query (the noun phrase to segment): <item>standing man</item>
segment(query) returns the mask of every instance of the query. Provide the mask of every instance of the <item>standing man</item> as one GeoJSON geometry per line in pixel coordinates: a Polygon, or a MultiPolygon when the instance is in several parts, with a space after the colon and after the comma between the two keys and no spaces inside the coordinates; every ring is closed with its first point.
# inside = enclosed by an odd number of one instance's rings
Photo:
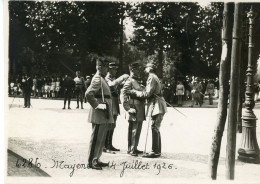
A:
{"type": "MultiPolygon", "coordinates": [[[[86,79],[84,83],[85,87],[86,90],[89,86],[91,82],[91,77],[90,76],[86,76],[86,79]]],[[[85,95],[84,98],[84,103],[87,103],[87,99],[85,95]]]]}
{"type": "Polygon", "coordinates": [[[156,67],[153,63],[148,63],[145,68],[145,72],[148,73],[148,77],[146,87],[144,91],[131,90],[130,94],[135,94],[136,97],[141,98],[147,98],[148,105],[148,109],[146,113],[147,116],[151,117],[152,123],[151,127],[152,131],[152,151],[144,156],[144,157],[153,158],[160,157],[161,155],[161,140],[160,129],[161,123],[163,119],[164,114],[167,112],[167,107],[164,99],[162,95],[162,86],[160,81],[158,77],[154,72],[155,72],[156,67]]]}
{"type": "Polygon", "coordinates": [[[80,71],[76,71],[76,77],[74,78],[75,86],[75,91],[77,103],[77,107],[76,107],[78,110],[79,106],[79,99],[81,103],[81,109],[83,109],[83,104],[84,88],[84,80],[82,76],[81,78],[80,71]]]}
{"type": "Polygon", "coordinates": [[[144,90],[144,89],[139,82],[140,78],[140,63],[136,62],[129,65],[130,75],[130,76],[126,81],[122,89],[122,103],[124,108],[127,112],[127,118],[129,123],[128,130],[128,153],[132,155],[132,156],[136,156],[141,153],[144,153],[142,152],[137,149],[143,122],[145,119],[145,100],[132,95],[128,94],[133,90],[140,92],[144,90]]]}
{"type": "Polygon", "coordinates": [[[104,58],[99,58],[96,62],[96,66],[97,72],[93,77],[91,83],[86,92],[85,95],[87,99],[91,106],[89,113],[88,120],[92,125],[92,133],[90,141],[88,161],[89,167],[93,169],[101,170],[103,167],[108,166],[108,163],[104,163],[99,160],[102,154],[103,149],[108,128],[109,125],[114,123],[112,111],[112,105],[111,92],[109,87],[107,83],[104,79],[107,73],[108,67],[108,63],[104,58]]]}
{"type": "Polygon", "coordinates": [[[207,85],[206,88],[206,93],[208,94],[209,100],[209,105],[213,105],[213,99],[215,87],[212,81],[213,80],[209,80],[207,85]]]}
{"type": "Polygon", "coordinates": [[[30,97],[32,89],[33,83],[31,77],[27,76],[27,74],[25,74],[23,81],[22,79],[22,84],[24,99],[24,108],[30,108],[31,104],[30,103],[30,97]]]}
{"type": "Polygon", "coordinates": [[[120,151],[120,149],[115,148],[112,143],[114,130],[116,126],[116,123],[117,117],[120,113],[118,93],[117,87],[125,81],[129,76],[130,75],[125,74],[116,79],[117,68],[118,68],[115,62],[110,62],[109,65],[109,67],[107,75],[105,79],[108,84],[109,85],[112,96],[112,111],[115,124],[111,124],[111,127],[109,127],[106,138],[104,150],[106,152],[120,151]]]}
{"type": "Polygon", "coordinates": [[[72,109],[70,107],[71,98],[72,94],[72,89],[74,88],[75,84],[73,80],[70,76],[66,75],[65,74],[64,84],[63,82],[64,92],[64,105],[63,109],[67,108],[66,107],[66,102],[68,99],[68,109],[72,109]]]}

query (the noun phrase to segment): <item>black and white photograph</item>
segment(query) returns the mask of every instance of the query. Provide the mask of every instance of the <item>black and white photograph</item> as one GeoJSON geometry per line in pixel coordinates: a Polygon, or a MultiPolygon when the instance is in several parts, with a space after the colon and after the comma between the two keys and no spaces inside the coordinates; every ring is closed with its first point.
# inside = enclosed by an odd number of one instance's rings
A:
{"type": "Polygon", "coordinates": [[[3,121],[4,136],[3,146],[4,184],[44,183],[48,184],[65,183],[212,183],[260,183],[260,151],[259,147],[260,133],[260,2],[180,1],[129,1],[3,0],[3,10],[4,50],[4,84],[2,89],[4,98],[3,121]]]}

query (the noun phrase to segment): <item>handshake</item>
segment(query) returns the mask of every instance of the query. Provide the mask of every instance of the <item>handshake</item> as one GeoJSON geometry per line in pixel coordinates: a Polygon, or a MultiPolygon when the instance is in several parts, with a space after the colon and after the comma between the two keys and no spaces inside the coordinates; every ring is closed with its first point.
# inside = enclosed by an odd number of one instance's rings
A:
{"type": "Polygon", "coordinates": [[[140,97],[142,93],[141,91],[131,90],[130,90],[125,93],[128,95],[134,97],[140,97]]]}

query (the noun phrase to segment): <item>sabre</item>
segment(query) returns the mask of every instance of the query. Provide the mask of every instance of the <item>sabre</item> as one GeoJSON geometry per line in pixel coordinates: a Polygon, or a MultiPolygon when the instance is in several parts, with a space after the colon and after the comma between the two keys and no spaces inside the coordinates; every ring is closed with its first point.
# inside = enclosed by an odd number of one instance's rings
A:
{"type": "Polygon", "coordinates": [[[181,114],[185,117],[187,117],[187,116],[174,107],[162,98],[159,96],[155,94],[154,95],[162,100],[168,105],[170,106],[181,114]]]}

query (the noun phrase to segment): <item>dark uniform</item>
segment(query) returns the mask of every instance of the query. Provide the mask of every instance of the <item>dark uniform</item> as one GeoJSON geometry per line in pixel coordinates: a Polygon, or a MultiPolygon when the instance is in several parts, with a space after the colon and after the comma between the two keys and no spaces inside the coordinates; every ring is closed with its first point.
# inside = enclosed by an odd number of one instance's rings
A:
{"type": "Polygon", "coordinates": [[[83,104],[84,88],[85,86],[83,77],[80,76],[80,72],[78,70],[76,73],[77,76],[74,78],[75,86],[75,92],[77,103],[77,107],[75,108],[79,108],[79,100],[81,103],[81,109],[83,109],[83,104]]]}
{"type": "Polygon", "coordinates": [[[64,83],[63,81],[64,93],[64,105],[63,109],[65,109],[67,99],[68,101],[68,109],[72,109],[70,108],[70,104],[72,93],[72,91],[75,85],[75,84],[72,78],[68,76],[65,76],[64,83]]]}
{"type": "Polygon", "coordinates": [[[144,152],[137,150],[143,122],[145,119],[145,100],[143,99],[137,98],[128,94],[129,91],[132,90],[143,91],[144,89],[140,84],[139,79],[137,75],[140,73],[139,70],[140,66],[139,63],[133,63],[129,66],[130,72],[130,76],[126,81],[122,89],[122,103],[124,108],[127,112],[126,117],[127,118],[129,123],[128,130],[128,153],[129,153],[133,156],[137,156],[137,154],[142,153],[144,152]],[[132,113],[128,111],[132,108],[132,109],[135,109],[136,113],[132,113]]]}
{"type": "MultiPolygon", "coordinates": [[[[91,77],[90,76],[86,76],[86,79],[84,83],[85,87],[86,90],[89,86],[91,82],[91,77]]],[[[84,98],[84,102],[87,103],[87,99],[85,95],[84,98]]]]}
{"type": "Polygon", "coordinates": [[[86,97],[91,106],[88,118],[88,122],[92,123],[92,133],[90,141],[89,153],[88,162],[90,168],[101,170],[103,166],[108,166],[108,164],[100,161],[100,157],[101,157],[105,141],[106,135],[109,125],[114,123],[112,111],[112,98],[110,88],[104,78],[105,77],[104,70],[106,71],[107,67],[107,63],[103,60],[98,59],[97,62],[97,67],[100,67],[96,73],[93,77],[90,85],[87,90],[85,94],[86,97]],[[100,106],[106,104],[106,109],[100,109],[100,106]]]}
{"type": "Polygon", "coordinates": [[[27,75],[25,75],[25,77],[22,81],[22,86],[24,97],[24,108],[30,108],[31,104],[30,101],[30,97],[32,89],[33,83],[31,77],[27,77],[27,75]]]}
{"type": "Polygon", "coordinates": [[[134,94],[137,96],[135,97],[143,98],[147,98],[148,105],[147,109],[146,116],[151,117],[152,123],[152,152],[146,155],[146,157],[155,158],[155,157],[159,157],[161,154],[161,143],[160,126],[163,119],[164,114],[167,112],[167,107],[164,99],[162,96],[162,88],[161,83],[159,79],[155,73],[153,73],[154,68],[155,70],[155,65],[148,63],[146,66],[146,70],[149,74],[145,90],[141,92],[136,90],[131,90],[130,94],[134,94]],[[147,67],[148,69],[150,68],[152,70],[147,71],[147,67]]]}
{"type": "MultiPolygon", "coordinates": [[[[117,117],[120,113],[119,102],[119,96],[118,92],[117,87],[125,81],[129,76],[130,75],[125,74],[116,79],[114,75],[116,74],[112,74],[112,71],[110,73],[109,71],[105,79],[109,85],[112,96],[112,110],[114,121],[115,123],[110,127],[109,128],[106,138],[104,151],[107,152],[116,151],[120,151],[120,149],[115,148],[112,143],[113,135],[116,124],[117,117]]],[[[113,62],[109,63],[109,70],[114,70],[113,72],[116,73],[116,69],[117,67],[115,63],[116,62],[113,62]]]]}

